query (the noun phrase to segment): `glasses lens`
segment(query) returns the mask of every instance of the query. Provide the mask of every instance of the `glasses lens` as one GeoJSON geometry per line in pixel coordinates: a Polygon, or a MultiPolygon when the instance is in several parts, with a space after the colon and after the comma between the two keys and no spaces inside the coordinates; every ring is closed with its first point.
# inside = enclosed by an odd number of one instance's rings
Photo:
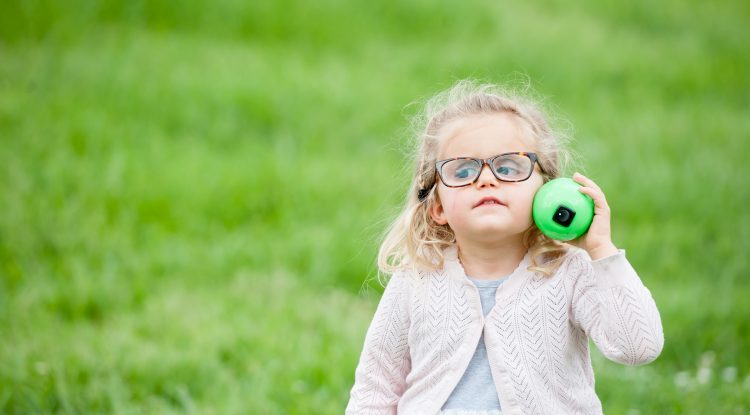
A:
{"type": "Polygon", "coordinates": [[[445,163],[442,167],[442,172],[441,176],[447,186],[459,186],[471,183],[478,175],[480,170],[481,164],[475,160],[467,159],[456,159],[445,163]]]}
{"type": "Polygon", "coordinates": [[[512,181],[525,180],[530,174],[533,164],[530,158],[524,155],[511,154],[499,156],[493,160],[492,167],[497,176],[502,180],[512,181]]]}

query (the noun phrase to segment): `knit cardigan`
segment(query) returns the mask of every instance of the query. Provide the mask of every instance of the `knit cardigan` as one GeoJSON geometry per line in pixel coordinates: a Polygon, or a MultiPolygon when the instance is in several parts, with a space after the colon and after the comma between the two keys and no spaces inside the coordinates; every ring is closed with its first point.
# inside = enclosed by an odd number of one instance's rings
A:
{"type": "Polygon", "coordinates": [[[467,278],[454,246],[446,249],[444,267],[437,272],[405,271],[394,273],[386,287],[367,332],[345,414],[379,414],[436,415],[465,372],[483,332],[492,374],[504,414],[602,414],[602,407],[594,388],[594,378],[589,351],[589,337],[608,359],[627,365],[638,365],[653,361],[661,352],[664,340],[660,316],[652,296],[626,258],[624,250],[593,262],[585,250],[571,247],[557,271],[549,278],[526,269],[530,264],[529,252],[496,293],[496,306],[484,317],[477,288],[467,278]]]}

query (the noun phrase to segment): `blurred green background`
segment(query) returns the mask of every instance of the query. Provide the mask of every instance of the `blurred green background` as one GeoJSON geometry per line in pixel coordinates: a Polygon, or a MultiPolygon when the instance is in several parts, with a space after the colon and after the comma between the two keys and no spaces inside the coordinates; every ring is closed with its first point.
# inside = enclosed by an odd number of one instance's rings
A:
{"type": "Polygon", "coordinates": [[[750,240],[750,167],[749,3],[745,1],[579,2],[410,1],[354,2],[340,0],[300,1],[10,1],[0,11],[0,413],[342,414],[366,331],[382,290],[376,282],[375,254],[383,231],[400,206],[408,181],[405,169],[409,119],[420,107],[411,104],[468,77],[502,83],[528,80],[561,119],[558,126],[571,129],[586,172],[604,188],[613,212],[613,237],[650,287],[661,312],[667,341],[660,359],[638,369],[620,366],[593,352],[597,391],[607,414],[704,413],[740,414],[750,412],[750,270],[747,251],[750,240]]]}

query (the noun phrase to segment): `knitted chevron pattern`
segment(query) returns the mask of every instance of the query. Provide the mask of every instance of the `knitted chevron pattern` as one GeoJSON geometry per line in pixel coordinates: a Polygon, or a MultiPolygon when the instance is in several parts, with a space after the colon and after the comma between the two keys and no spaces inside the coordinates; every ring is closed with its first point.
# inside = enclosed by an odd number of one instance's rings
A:
{"type": "Polygon", "coordinates": [[[626,258],[624,251],[604,259],[592,262],[584,250],[572,249],[555,275],[546,277],[528,271],[529,259],[528,254],[496,293],[496,306],[484,317],[477,289],[467,278],[454,249],[446,252],[446,265],[441,271],[420,273],[406,272],[394,274],[385,291],[368,330],[346,410],[346,414],[437,414],[468,366],[481,334],[485,335],[488,358],[504,414],[599,414],[603,410],[594,390],[594,380],[587,340],[591,339],[608,359],[628,365],[644,364],[655,359],[664,345],[661,321],[653,299],[626,258]]]}

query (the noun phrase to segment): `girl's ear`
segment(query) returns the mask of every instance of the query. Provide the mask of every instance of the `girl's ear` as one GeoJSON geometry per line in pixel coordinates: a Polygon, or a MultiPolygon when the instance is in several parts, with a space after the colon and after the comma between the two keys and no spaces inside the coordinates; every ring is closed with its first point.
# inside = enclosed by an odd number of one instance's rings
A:
{"type": "Polygon", "coordinates": [[[435,197],[433,204],[432,202],[429,211],[430,215],[434,222],[439,225],[443,225],[447,224],[447,218],[445,217],[445,213],[441,202],[438,197],[435,197]]]}

